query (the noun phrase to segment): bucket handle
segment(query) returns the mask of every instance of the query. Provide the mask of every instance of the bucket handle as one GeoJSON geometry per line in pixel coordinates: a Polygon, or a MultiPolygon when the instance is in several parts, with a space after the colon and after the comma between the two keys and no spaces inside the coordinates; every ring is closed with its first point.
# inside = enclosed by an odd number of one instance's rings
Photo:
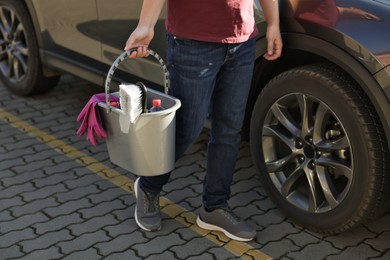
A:
{"type": "MultiPolygon", "coordinates": [[[[130,56],[131,53],[137,50],[137,48],[133,48],[129,50],[124,52],[119,56],[116,59],[111,66],[106,77],[105,85],[106,103],[106,108],[107,112],[111,112],[112,108],[113,108],[110,104],[110,86],[113,75],[120,63],[130,56]]],[[[154,51],[150,49],[148,49],[149,53],[149,55],[153,56],[159,63],[162,67],[164,76],[164,90],[165,94],[168,94],[170,88],[169,83],[170,85],[169,78],[169,73],[166,65],[161,56],[154,51]]]]}

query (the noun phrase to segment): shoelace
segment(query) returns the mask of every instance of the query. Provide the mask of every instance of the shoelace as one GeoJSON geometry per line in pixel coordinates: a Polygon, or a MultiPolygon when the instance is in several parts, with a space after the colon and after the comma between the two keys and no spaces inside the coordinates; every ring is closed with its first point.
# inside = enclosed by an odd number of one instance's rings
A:
{"type": "Polygon", "coordinates": [[[228,208],[224,209],[222,210],[224,210],[227,217],[233,222],[241,222],[241,218],[236,215],[229,206],[228,208]]]}
{"type": "Polygon", "coordinates": [[[159,206],[158,203],[158,199],[157,199],[159,195],[157,194],[150,193],[148,192],[144,192],[146,199],[146,203],[147,213],[152,213],[156,212],[159,206]]]}

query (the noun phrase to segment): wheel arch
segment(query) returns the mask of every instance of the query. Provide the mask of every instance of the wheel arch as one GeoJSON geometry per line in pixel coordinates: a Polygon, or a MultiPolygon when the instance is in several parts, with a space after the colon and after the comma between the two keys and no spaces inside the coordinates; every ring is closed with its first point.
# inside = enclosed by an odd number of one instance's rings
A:
{"type": "Polygon", "coordinates": [[[39,53],[40,58],[44,75],[48,77],[61,75],[61,74],[54,70],[47,67],[46,56],[44,51],[45,47],[45,43],[42,32],[43,32],[40,21],[39,21],[36,9],[34,5],[33,0],[14,0],[23,3],[26,8],[33,25],[34,29],[35,37],[37,42],[39,53]]]}
{"type": "Polygon", "coordinates": [[[304,34],[292,33],[283,33],[283,52],[281,57],[275,61],[267,61],[262,58],[266,44],[266,38],[260,38],[257,42],[257,57],[252,85],[248,100],[244,128],[244,137],[249,139],[249,128],[251,113],[257,98],[259,94],[264,87],[272,78],[285,71],[300,66],[322,62],[333,63],[348,74],[362,89],[366,94],[373,105],[381,121],[386,134],[388,149],[390,149],[390,112],[390,101],[390,97],[386,96],[384,90],[365,67],[351,55],[337,46],[327,41],[304,34]]]}

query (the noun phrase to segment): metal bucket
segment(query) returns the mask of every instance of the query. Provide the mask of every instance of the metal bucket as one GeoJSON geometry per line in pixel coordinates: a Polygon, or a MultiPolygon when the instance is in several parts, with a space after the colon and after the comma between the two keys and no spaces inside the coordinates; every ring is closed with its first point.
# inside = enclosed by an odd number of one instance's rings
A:
{"type": "MultiPolygon", "coordinates": [[[[164,93],[153,90],[148,88],[147,101],[147,108],[151,107],[151,101],[155,98],[160,98],[165,109],[161,111],[150,113],[141,113],[134,123],[130,123],[129,117],[120,109],[110,106],[109,92],[110,84],[114,71],[123,60],[128,57],[131,51],[127,51],[117,58],[113,64],[107,76],[106,83],[106,102],[101,102],[98,104],[103,124],[107,130],[108,136],[106,140],[110,161],[120,167],[140,176],[154,176],[164,174],[173,170],[175,163],[175,117],[176,111],[181,105],[179,100],[164,93]]],[[[168,72],[162,59],[154,52],[150,50],[150,54],[158,60],[162,66],[165,74],[164,84],[165,92],[169,90],[168,72]]],[[[110,95],[120,95],[116,91],[110,95]]]]}

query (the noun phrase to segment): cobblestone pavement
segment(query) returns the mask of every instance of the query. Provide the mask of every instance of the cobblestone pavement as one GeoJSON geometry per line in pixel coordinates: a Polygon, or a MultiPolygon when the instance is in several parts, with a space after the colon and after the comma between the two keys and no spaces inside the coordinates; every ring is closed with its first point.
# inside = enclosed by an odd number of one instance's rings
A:
{"type": "Polygon", "coordinates": [[[23,98],[12,95],[0,84],[0,259],[195,259],[390,259],[390,213],[367,225],[337,236],[324,236],[310,232],[288,220],[268,198],[257,178],[247,143],[242,143],[233,186],[231,204],[235,211],[257,228],[258,234],[256,240],[248,243],[233,242],[220,234],[205,232],[195,226],[196,213],[201,204],[202,181],[204,173],[207,129],[179,162],[170,182],[165,188],[161,202],[163,214],[163,229],[153,233],[142,232],[137,226],[133,217],[135,202],[133,187],[135,176],[110,163],[104,141],[93,147],[84,138],[79,138],[75,133],[79,125],[75,119],[90,96],[103,90],[84,81],[65,75],[56,89],[46,94],[34,97],[23,98]]]}

